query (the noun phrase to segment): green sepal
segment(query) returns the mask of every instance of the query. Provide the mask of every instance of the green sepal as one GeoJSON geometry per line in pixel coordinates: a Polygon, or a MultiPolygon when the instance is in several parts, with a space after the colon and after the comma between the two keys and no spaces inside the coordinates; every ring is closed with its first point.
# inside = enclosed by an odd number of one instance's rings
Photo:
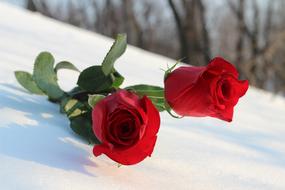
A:
{"type": "Polygon", "coordinates": [[[75,99],[69,99],[66,103],[64,107],[64,110],[67,116],[70,117],[79,116],[77,115],[83,114],[81,113],[85,111],[81,110],[85,108],[85,104],[75,99]]]}
{"type": "Polygon", "coordinates": [[[168,76],[175,68],[181,61],[183,59],[178,59],[180,60],[176,60],[178,61],[172,66],[165,71],[164,76],[164,82],[168,76]]]}
{"type": "Polygon", "coordinates": [[[174,114],[171,112],[172,110],[170,106],[165,99],[164,105],[165,109],[168,113],[168,114],[174,118],[179,119],[183,118],[183,116],[178,116],[174,114]]]}
{"type": "Polygon", "coordinates": [[[88,103],[91,108],[92,108],[101,100],[105,98],[105,96],[100,94],[95,94],[93,95],[88,95],[88,103]]]}

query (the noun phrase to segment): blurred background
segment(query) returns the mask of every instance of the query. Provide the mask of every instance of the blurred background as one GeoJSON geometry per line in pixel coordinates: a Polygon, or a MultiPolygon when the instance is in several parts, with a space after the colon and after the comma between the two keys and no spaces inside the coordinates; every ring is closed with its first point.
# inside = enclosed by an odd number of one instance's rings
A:
{"type": "Polygon", "coordinates": [[[179,0],[83,0],[1,0],[44,15],[63,22],[108,36],[113,37],[118,33],[127,33],[128,37],[128,43],[143,49],[163,55],[177,60],[183,58],[183,62],[193,65],[206,65],[210,59],[216,56],[221,56],[235,64],[240,73],[241,78],[250,80],[251,85],[260,88],[280,94],[285,95],[285,44],[285,0],[179,0]]]}

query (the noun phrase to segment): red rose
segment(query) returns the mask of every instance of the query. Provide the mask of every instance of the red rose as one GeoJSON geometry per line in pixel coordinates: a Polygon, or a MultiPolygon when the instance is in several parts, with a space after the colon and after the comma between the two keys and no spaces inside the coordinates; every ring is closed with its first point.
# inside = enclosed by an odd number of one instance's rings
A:
{"type": "Polygon", "coordinates": [[[124,165],[129,165],[136,164],[152,154],[157,137],[160,124],[160,117],[158,111],[149,99],[145,96],[141,99],[135,94],[124,90],[120,90],[97,103],[93,110],[92,116],[93,124],[93,130],[97,138],[101,141],[101,145],[95,145],[93,152],[96,157],[102,154],[106,154],[108,157],[117,162],[124,165]]]}
{"type": "Polygon", "coordinates": [[[238,73],[234,66],[222,58],[217,57],[211,61],[209,65],[203,67],[185,66],[180,67],[168,75],[165,81],[165,96],[172,109],[178,114],[182,116],[194,116],[198,117],[207,116],[215,117],[227,121],[232,121],[233,113],[233,108],[237,103],[240,97],[244,95],[248,88],[248,81],[246,80],[242,81],[238,80],[238,73]]]}

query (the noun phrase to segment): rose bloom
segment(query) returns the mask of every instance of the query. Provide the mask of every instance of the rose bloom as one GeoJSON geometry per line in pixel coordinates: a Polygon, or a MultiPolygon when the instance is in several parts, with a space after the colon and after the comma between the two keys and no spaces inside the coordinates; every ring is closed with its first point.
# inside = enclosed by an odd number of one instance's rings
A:
{"type": "Polygon", "coordinates": [[[124,165],[129,165],[136,164],[152,154],[155,144],[157,138],[157,134],[160,126],[160,117],[158,111],[149,99],[145,96],[141,99],[135,94],[125,90],[121,90],[108,96],[97,103],[93,109],[92,115],[93,125],[93,130],[96,136],[101,142],[102,144],[94,146],[93,152],[95,156],[98,156],[104,154],[113,160],[124,165]]]}
{"type": "Polygon", "coordinates": [[[209,116],[218,118],[229,122],[232,121],[234,107],[237,103],[240,97],[242,97],[246,92],[248,88],[248,80],[238,80],[238,73],[234,66],[222,58],[218,57],[215,58],[206,66],[197,67],[193,66],[183,66],[176,69],[167,76],[165,80],[165,97],[168,103],[176,113],[182,116],[193,116],[198,117],[209,116]]]}

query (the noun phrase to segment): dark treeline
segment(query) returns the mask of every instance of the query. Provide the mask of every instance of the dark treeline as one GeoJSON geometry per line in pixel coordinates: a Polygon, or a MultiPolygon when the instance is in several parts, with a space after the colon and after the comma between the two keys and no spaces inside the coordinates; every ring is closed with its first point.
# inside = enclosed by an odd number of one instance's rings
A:
{"type": "Polygon", "coordinates": [[[142,0],[138,1],[132,0],[65,0],[60,1],[38,0],[27,0],[26,5],[27,9],[39,12],[49,17],[80,27],[103,34],[107,36],[113,37],[118,33],[127,33],[128,37],[128,43],[138,47],[176,59],[183,58],[183,62],[194,65],[206,65],[213,56],[220,55],[224,57],[235,64],[241,75],[241,78],[246,78],[250,80],[251,85],[278,93],[285,94],[285,45],[283,45],[285,41],[285,1],[281,0],[223,0],[222,4],[218,6],[214,6],[213,1],[207,0],[142,0]]]}

